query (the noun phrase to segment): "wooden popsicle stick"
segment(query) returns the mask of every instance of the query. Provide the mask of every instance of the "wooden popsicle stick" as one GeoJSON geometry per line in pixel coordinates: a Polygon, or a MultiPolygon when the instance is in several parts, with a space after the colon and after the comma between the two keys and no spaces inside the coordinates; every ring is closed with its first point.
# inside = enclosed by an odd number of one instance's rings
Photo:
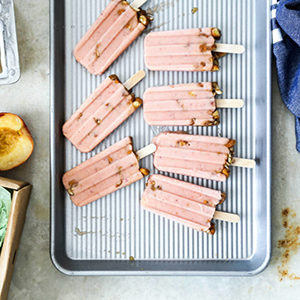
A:
{"type": "Polygon", "coordinates": [[[155,152],[157,148],[156,149],[156,145],[152,144],[150,144],[145,147],[137,151],[136,154],[138,158],[138,160],[140,160],[146,157],[155,152]]]}
{"type": "Polygon", "coordinates": [[[146,75],[144,70],[141,70],[139,71],[130,78],[123,84],[126,89],[129,90],[131,89],[145,77],[145,75],[146,75]]]}
{"type": "Polygon", "coordinates": [[[241,220],[240,219],[239,215],[225,212],[217,211],[215,211],[215,213],[213,217],[215,219],[224,221],[233,223],[237,223],[241,220]]]}
{"type": "Polygon", "coordinates": [[[147,0],[134,0],[130,5],[131,7],[135,9],[139,9],[143,4],[147,2],[147,0]]]}
{"type": "Polygon", "coordinates": [[[238,167],[251,168],[255,168],[256,164],[255,160],[239,158],[234,157],[232,162],[232,166],[238,167]]]}
{"type": "Polygon", "coordinates": [[[242,108],[244,105],[244,101],[241,99],[216,99],[216,104],[217,108],[242,108]]]}
{"type": "Polygon", "coordinates": [[[238,54],[241,54],[245,52],[245,47],[243,45],[227,44],[216,43],[217,48],[213,51],[215,52],[228,53],[238,54]]]}

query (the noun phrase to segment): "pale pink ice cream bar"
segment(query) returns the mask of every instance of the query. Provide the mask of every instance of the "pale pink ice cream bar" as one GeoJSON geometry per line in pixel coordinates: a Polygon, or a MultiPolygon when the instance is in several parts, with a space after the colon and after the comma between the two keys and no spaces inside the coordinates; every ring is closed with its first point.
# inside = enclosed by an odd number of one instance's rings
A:
{"type": "Polygon", "coordinates": [[[63,126],[63,133],[68,140],[70,140],[75,147],[82,152],[89,152],[94,148],[131,115],[142,104],[142,100],[129,93],[129,91],[125,88],[116,75],[111,75],[99,85],[97,89],[90,95],[80,107],[63,126]]]}
{"type": "Polygon", "coordinates": [[[83,206],[133,183],[143,178],[143,175],[139,169],[139,164],[136,156],[133,150],[132,139],[127,137],[108,148],[74,168],[64,174],[63,179],[64,186],[74,204],[78,206],[83,206]]]}
{"type": "Polygon", "coordinates": [[[225,197],[225,193],[197,185],[161,175],[154,175],[150,176],[143,194],[141,204],[145,209],[162,216],[190,227],[198,231],[210,232],[212,234],[215,232],[214,225],[211,221],[212,221],[215,212],[216,206],[224,201],[225,197]]]}
{"type": "Polygon", "coordinates": [[[156,152],[154,154],[154,165],[158,170],[168,172],[212,180],[225,181],[230,173],[229,166],[232,162],[233,148],[235,141],[227,138],[209,136],[193,135],[183,133],[169,132],[164,132],[155,137],[153,141],[157,148],[156,152]]]}
{"type": "Polygon", "coordinates": [[[147,35],[144,42],[145,54],[145,61],[146,65],[150,70],[163,71],[215,71],[219,69],[217,55],[212,51],[216,49],[216,39],[219,39],[221,35],[219,30],[216,28],[196,28],[194,29],[190,29],[171,31],[152,32],[147,35]]]}
{"type": "Polygon", "coordinates": [[[91,27],[78,43],[74,51],[74,55],[77,61],[83,65],[89,72],[96,75],[103,74],[106,70],[128,47],[142,32],[147,27],[149,20],[145,12],[141,10],[138,12],[131,7],[127,1],[117,0],[112,0],[106,8],[97,19],[91,27]]]}
{"type": "Polygon", "coordinates": [[[216,102],[215,97],[216,93],[215,89],[217,85],[212,82],[206,82],[204,83],[196,83],[173,85],[159,87],[155,87],[147,89],[143,97],[144,119],[149,125],[172,126],[187,126],[191,125],[200,126],[209,126],[219,124],[219,114],[216,108],[216,102]]]}

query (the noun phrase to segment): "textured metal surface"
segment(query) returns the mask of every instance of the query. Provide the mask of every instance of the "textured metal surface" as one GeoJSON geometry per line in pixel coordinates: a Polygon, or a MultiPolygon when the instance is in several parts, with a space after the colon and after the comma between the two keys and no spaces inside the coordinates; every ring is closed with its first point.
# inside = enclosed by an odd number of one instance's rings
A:
{"type": "Polygon", "coordinates": [[[19,61],[17,40],[15,23],[14,8],[13,0],[0,0],[0,61],[1,65],[0,72],[0,85],[9,84],[16,82],[20,76],[20,70],[19,61]]]}
{"type": "MultiPolygon", "coordinates": [[[[133,90],[137,96],[142,96],[145,89],[152,86],[213,80],[218,82],[223,91],[223,98],[243,98],[246,106],[241,110],[221,109],[221,125],[211,128],[173,127],[150,127],[144,122],[141,108],[111,135],[90,153],[83,155],[61,136],[61,126],[105,77],[116,73],[123,82],[137,71],[145,68],[143,57],[143,41],[145,34],[136,40],[102,76],[92,76],[74,60],[72,52],[76,44],[109,1],[87,0],[53,0],[51,20],[51,58],[51,91],[51,169],[52,209],[51,256],[58,269],[68,274],[155,274],[246,275],[258,273],[267,265],[270,254],[270,49],[268,1],[232,0],[173,0],[167,1],[149,0],[145,6],[153,13],[154,21],[149,30],[165,30],[212,26],[222,28],[221,43],[245,44],[246,52],[242,55],[228,55],[221,59],[221,71],[215,73],[155,72],[147,71],[146,79],[133,90]],[[219,183],[182,176],[174,177],[227,192],[227,200],[217,209],[240,214],[241,218],[239,225],[216,221],[217,233],[213,236],[198,232],[142,210],[139,202],[145,184],[143,180],[82,208],[74,206],[62,188],[61,175],[66,171],[128,135],[132,136],[136,150],[147,145],[155,134],[169,129],[186,131],[197,134],[218,135],[237,139],[236,155],[245,158],[256,158],[257,166],[255,170],[232,168],[232,175],[226,183],[219,183]],[[191,13],[194,7],[198,8],[197,13],[191,13]],[[128,261],[132,255],[136,261],[128,261]]],[[[155,172],[150,156],[141,161],[141,165],[155,172]]]]}

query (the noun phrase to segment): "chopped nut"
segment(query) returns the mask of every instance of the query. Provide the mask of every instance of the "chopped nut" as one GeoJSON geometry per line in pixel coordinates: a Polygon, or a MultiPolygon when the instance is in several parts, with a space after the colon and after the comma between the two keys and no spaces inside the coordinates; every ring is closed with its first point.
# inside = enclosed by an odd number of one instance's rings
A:
{"type": "Polygon", "coordinates": [[[188,95],[195,97],[196,97],[196,93],[193,91],[191,91],[187,93],[190,94],[188,95]]]}
{"type": "Polygon", "coordinates": [[[143,102],[142,99],[138,98],[136,98],[134,102],[132,104],[134,107],[136,109],[141,106],[143,102]]]}
{"type": "Polygon", "coordinates": [[[211,32],[212,36],[216,39],[220,39],[221,35],[221,31],[217,28],[212,28],[211,32]]]}
{"type": "Polygon", "coordinates": [[[207,45],[208,44],[204,43],[199,46],[200,50],[200,52],[206,52],[208,50],[207,45]]]}
{"type": "Polygon", "coordinates": [[[147,26],[149,22],[148,18],[144,15],[141,15],[139,18],[139,22],[143,24],[145,26],[147,26]]]}
{"type": "Polygon", "coordinates": [[[77,118],[77,120],[80,120],[83,115],[83,114],[84,113],[80,112],[77,118]]]}
{"type": "Polygon", "coordinates": [[[94,116],[94,120],[97,125],[100,125],[101,123],[101,119],[95,118],[94,116]]]}
{"type": "Polygon", "coordinates": [[[118,184],[116,184],[116,188],[120,187],[122,185],[123,181],[122,178],[118,184]]]}
{"type": "Polygon", "coordinates": [[[225,201],[226,197],[226,193],[222,193],[221,195],[221,199],[219,203],[220,204],[221,204],[225,201]]]}
{"type": "Polygon", "coordinates": [[[126,1],[122,1],[122,5],[126,5],[126,6],[130,4],[126,1]]]}
{"type": "Polygon", "coordinates": [[[235,144],[236,143],[235,140],[229,140],[229,141],[225,146],[229,148],[233,147],[235,144]]]}
{"type": "Polygon", "coordinates": [[[221,173],[222,173],[227,177],[229,177],[230,173],[230,170],[229,170],[224,167],[224,168],[221,173]]]}
{"type": "Polygon", "coordinates": [[[121,165],[119,168],[118,166],[118,174],[121,175],[122,169],[121,165]]]}
{"type": "Polygon", "coordinates": [[[201,87],[204,87],[204,84],[203,83],[199,83],[197,84],[201,87]]]}
{"type": "Polygon", "coordinates": [[[149,170],[144,168],[140,168],[140,172],[145,176],[147,176],[151,173],[150,172],[149,170]]]}
{"type": "Polygon", "coordinates": [[[108,161],[110,165],[113,161],[113,160],[109,155],[108,160],[108,161]]]}
{"type": "Polygon", "coordinates": [[[187,145],[188,146],[191,144],[187,141],[183,140],[178,140],[176,143],[177,146],[181,146],[182,147],[187,145]]]}
{"type": "Polygon", "coordinates": [[[214,95],[221,95],[222,93],[222,91],[218,85],[217,82],[212,82],[212,91],[214,95]]]}
{"type": "Polygon", "coordinates": [[[113,74],[108,77],[113,81],[115,81],[115,83],[119,83],[120,82],[117,76],[118,75],[113,74]]]}
{"type": "Polygon", "coordinates": [[[203,204],[208,204],[208,202],[209,201],[205,200],[204,199],[203,204]]]}
{"type": "Polygon", "coordinates": [[[110,106],[110,103],[106,103],[105,106],[108,107],[110,106]]]}
{"type": "Polygon", "coordinates": [[[220,69],[218,65],[213,65],[212,70],[213,71],[218,71],[220,69]]]}
{"type": "Polygon", "coordinates": [[[207,65],[206,64],[205,62],[201,62],[200,64],[203,68],[207,65]]]}
{"type": "Polygon", "coordinates": [[[191,121],[191,125],[190,123],[191,126],[195,125],[196,119],[197,118],[192,118],[191,121]]]}
{"type": "Polygon", "coordinates": [[[218,121],[220,118],[219,112],[217,111],[218,110],[214,111],[212,115],[214,119],[214,120],[218,121]]]}
{"type": "Polygon", "coordinates": [[[69,189],[68,187],[67,191],[70,196],[74,196],[74,193],[73,188],[74,188],[78,186],[78,182],[75,180],[71,180],[69,183],[69,189]]]}
{"type": "Polygon", "coordinates": [[[118,15],[120,15],[124,13],[125,11],[125,9],[119,9],[118,11],[118,15]]]}
{"type": "Polygon", "coordinates": [[[127,153],[129,156],[133,151],[132,150],[128,150],[127,153]]]}
{"type": "Polygon", "coordinates": [[[195,7],[193,8],[192,9],[192,14],[194,14],[199,10],[197,9],[199,8],[195,7]]]}
{"type": "Polygon", "coordinates": [[[94,137],[97,138],[99,136],[96,134],[94,134],[94,137]]]}
{"type": "Polygon", "coordinates": [[[74,196],[74,193],[72,189],[70,188],[68,189],[67,190],[67,191],[70,196],[74,196]]]}
{"type": "Polygon", "coordinates": [[[125,28],[126,28],[131,31],[133,30],[131,25],[129,21],[125,26],[125,28]]]}
{"type": "Polygon", "coordinates": [[[95,49],[95,53],[96,57],[100,57],[101,54],[99,49],[100,45],[101,44],[97,44],[95,49]]]}
{"type": "Polygon", "coordinates": [[[159,190],[162,190],[162,187],[161,186],[157,186],[158,191],[159,190]]]}
{"type": "Polygon", "coordinates": [[[208,232],[212,235],[214,235],[215,231],[215,224],[213,223],[211,223],[211,226],[208,232]]]}

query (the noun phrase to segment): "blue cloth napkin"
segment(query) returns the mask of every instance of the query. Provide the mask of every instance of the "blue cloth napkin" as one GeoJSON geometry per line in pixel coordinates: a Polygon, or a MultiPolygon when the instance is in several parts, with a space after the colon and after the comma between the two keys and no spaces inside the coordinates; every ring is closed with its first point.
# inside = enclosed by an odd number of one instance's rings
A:
{"type": "Polygon", "coordinates": [[[272,22],[273,52],[276,58],[276,63],[278,75],[278,82],[281,96],[288,109],[296,116],[296,136],[297,142],[296,147],[299,153],[300,151],[300,0],[274,0],[271,8],[272,16],[272,22]]]}

